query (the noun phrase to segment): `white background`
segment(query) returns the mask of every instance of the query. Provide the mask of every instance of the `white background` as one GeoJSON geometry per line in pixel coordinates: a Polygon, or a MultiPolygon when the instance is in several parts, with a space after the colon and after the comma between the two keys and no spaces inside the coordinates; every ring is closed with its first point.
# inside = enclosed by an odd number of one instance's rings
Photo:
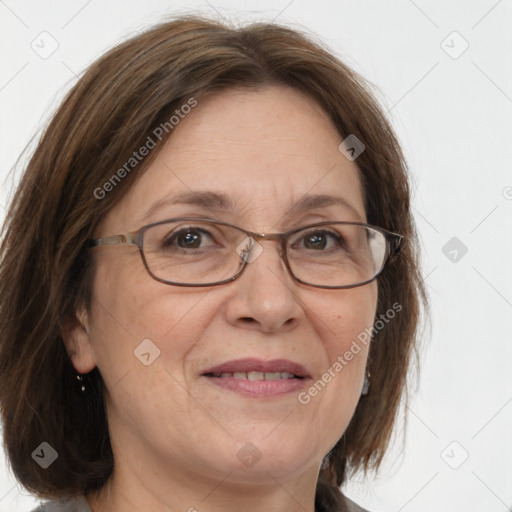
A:
{"type": "MultiPolygon", "coordinates": [[[[404,146],[414,176],[414,210],[424,249],[423,273],[432,301],[432,326],[423,355],[419,389],[409,404],[407,433],[403,442],[402,428],[396,427],[397,440],[377,478],[359,479],[345,488],[348,495],[373,512],[422,512],[441,511],[504,512],[512,509],[512,353],[510,332],[512,325],[512,172],[512,50],[511,46],[512,8],[511,0],[453,1],[402,0],[328,1],[297,0],[223,1],[128,1],[72,0],[68,2],[0,0],[0,184],[0,217],[4,216],[7,197],[12,188],[13,176],[8,174],[25,145],[35,135],[79,74],[90,62],[121,39],[167,15],[193,9],[230,18],[274,20],[315,32],[346,62],[375,84],[404,146]],[[59,45],[55,52],[44,60],[30,47],[33,41],[41,46],[41,33],[46,30],[59,45]],[[458,247],[441,249],[455,236],[469,249],[465,256],[458,247]]],[[[2,460],[0,464],[0,512],[29,511],[36,502],[18,486],[2,460]]],[[[45,48],[51,48],[51,39],[46,39],[45,48]]]]}

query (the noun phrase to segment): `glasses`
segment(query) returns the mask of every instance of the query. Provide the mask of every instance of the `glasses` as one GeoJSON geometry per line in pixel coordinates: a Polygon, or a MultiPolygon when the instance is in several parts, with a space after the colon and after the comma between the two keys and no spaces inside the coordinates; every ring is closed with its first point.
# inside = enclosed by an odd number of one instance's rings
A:
{"type": "Polygon", "coordinates": [[[252,232],[222,221],[208,219],[184,217],[165,220],[147,225],[134,232],[90,240],[90,247],[118,245],[136,245],[148,272],[156,280],[169,285],[194,287],[219,285],[233,281],[239,277],[248,264],[254,261],[264,249],[256,240],[275,240],[280,242],[280,255],[294,281],[315,287],[332,289],[351,288],[366,284],[377,278],[391,258],[399,253],[403,237],[378,227],[356,222],[322,222],[298,228],[282,233],[266,234],[252,232]]]}

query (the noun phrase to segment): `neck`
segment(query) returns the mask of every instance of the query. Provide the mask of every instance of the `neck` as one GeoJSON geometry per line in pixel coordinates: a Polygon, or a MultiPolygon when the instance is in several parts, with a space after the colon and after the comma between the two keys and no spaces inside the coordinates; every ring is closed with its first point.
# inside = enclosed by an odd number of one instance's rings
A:
{"type": "Polygon", "coordinates": [[[317,476],[316,468],[312,468],[301,475],[293,477],[276,479],[269,472],[267,481],[261,481],[256,484],[234,481],[228,473],[224,479],[206,478],[202,475],[191,475],[184,472],[165,479],[137,463],[128,468],[116,468],[111,478],[102,489],[87,496],[92,512],[138,512],[144,510],[155,512],[185,511],[190,512],[229,512],[233,511],[258,512],[262,510],[276,512],[315,512],[315,495],[317,476]]]}

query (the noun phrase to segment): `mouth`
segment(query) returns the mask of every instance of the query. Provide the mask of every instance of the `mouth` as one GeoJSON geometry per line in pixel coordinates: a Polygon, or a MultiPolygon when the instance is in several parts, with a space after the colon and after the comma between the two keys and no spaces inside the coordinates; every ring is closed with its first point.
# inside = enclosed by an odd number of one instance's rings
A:
{"type": "Polygon", "coordinates": [[[210,373],[204,374],[208,377],[223,378],[231,378],[248,380],[253,381],[260,381],[264,380],[268,381],[272,381],[284,379],[292,379],[296,378],[300,379],[304,378],[288,372],[262,372],[251,371],[247,372],[232,372],[210,373]]]}
{"type": "Polygon", "coordinates": [[[266,397],[277,396],[297,391],[305,386],[305,382],[311,379],[310,373],[301,365],[292,361],[282,359],[267,361],[255,359],[241,359],[227,362],[208,369],[201,375],[217,386],[246,396],[259,397],[266,397]]]}

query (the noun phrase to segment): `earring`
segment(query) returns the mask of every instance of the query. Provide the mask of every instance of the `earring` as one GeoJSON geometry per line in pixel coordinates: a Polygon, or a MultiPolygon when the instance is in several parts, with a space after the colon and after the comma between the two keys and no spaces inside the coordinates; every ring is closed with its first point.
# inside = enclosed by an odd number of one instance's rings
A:
{"type": "Polygon", "coordinates": [[[81,388],[81,391],[84,392],[86,391],[86,387],[84,385],[83,380],[83,376],[81,374],[77,374],[76,377],[78,381],[81,388]]]}
{"type": "Polygon", "coordinates": [[[330,451],[329,453],[325,455],[322,461],[320,469],[323,470],[325,470],[329,468],[331,453],[330,451]]]}
{"type": "Polygon", "coordinates": [[[370,373],[371,372],[367,371],[364,381],[363,386],[361,391],[361,395],[367,395],[369,391],[370,385],[370,373]]]}

